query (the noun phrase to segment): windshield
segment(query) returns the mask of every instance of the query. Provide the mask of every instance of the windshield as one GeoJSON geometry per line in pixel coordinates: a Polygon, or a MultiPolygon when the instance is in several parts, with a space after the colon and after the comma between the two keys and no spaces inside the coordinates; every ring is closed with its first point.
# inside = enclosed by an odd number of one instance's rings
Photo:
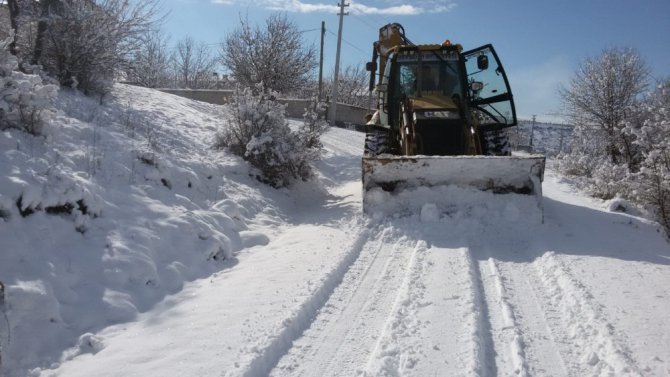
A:
{"type": "Polygon", "coordinates": [[[421,52],[421,61],[419,64],[419,54],[408,51],[404,51],[399,54],[397,59],[399,71],[398,74],[399,79],[395,88],[395,94],[401,96],[417,96],[420,90],[422,94],[437,94],[451,97],[456,95],[460,98],[462,94],[461,73],[459,66],[458,53],[450,51],[439,51],[421,52]]]}

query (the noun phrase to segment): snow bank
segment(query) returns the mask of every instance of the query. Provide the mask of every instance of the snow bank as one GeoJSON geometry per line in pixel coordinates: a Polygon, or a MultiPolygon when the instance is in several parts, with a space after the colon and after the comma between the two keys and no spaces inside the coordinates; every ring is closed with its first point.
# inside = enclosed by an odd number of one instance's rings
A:
{"type": "Polygon", "coordinates": [[[4,376],[25,376],[31,368],[46,367],[83,353],[96,353],[105,346],[91,334],[110,324],[132,320],[168,295],[181,290],[184,282],[208,276],[235,263],[235,254],[243,248],[270,242],[267,235],[248,229],[247,222],[267,204],[256,183],[247,176],[246,166],[237,159],[209,149],[215,130],[226,122],[220,108],[137,87],[116,86],[104,105],[72,92],[61,91],[57,105],[59,112],[44,131],[46,136],[37,138],[15,130],[0,132],[0,237],[3,241],[0,256],[0,279],[6,286],[6,311],[9,328],[0,327],[4,376]]]}

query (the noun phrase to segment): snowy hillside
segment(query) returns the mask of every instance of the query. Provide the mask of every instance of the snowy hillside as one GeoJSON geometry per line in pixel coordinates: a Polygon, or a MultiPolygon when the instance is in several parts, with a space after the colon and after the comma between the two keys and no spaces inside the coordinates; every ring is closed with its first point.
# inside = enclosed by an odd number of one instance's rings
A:
{"type": "Polygon", "coordinates": [[[510,129],[509,134],[514,146],[530,149],[532,143],[532,151],[536,153],[542,153],[548,156],[554,156],[563,151],[569,151],[572,131],[573,127],[569,125],[540,122],[534,122],[530,120],[519,120],[519,126],[510,129]]]}
{"type": "Polygon", "coordinates": [[[260,193],[265,190],[247,177],[247,170],[237,159],[209,150],[214,131],[223,124],[221,110],[213,106],[139,88],[118,85],[108,100],[111,105],[100,107],[94,99],[61,91],[58,106],[62,111],[46,131],[46,138],[37,138],[15,131],[0,133],[0,200],[2,251],[0,255],[0,279],[6,286],[6,308],[9,324],[1,322],[3,367],[8,375],[23,375],[21,370],[58,361],[63,350],[77,343],[79,348],[66,356],[97,351],[100,345],[93,334],[110,324],[134,320],[138,314],[151,308],[168,294],[180,291],[185,281],[206,277],[233,264],[233,255],[243,248],[268,241],[267,236],[248,229],[244,221],[262,210],[268,212],[271,193],[260,193]]]}
{"type": "Polygon", "coordinates": [[[62,91],[58,100],[61,111],[44,141],[13,131],[0,133],[0,238],[0,279],[7,288],[0,325],[3,376],[495,376],[667,376],[670,372],[670,246],[656,224],[641,218],[608,210],[610,204],[586,198],[548,168],[544,185],[544,224],[529,212],[538,210],[534,198],[459,191],[458,199],[470,198],[467,205],[454,204],[446,214],[426,211],[409,216],[361,215],[360,157],[364,135],[351,130],[331,129],[324,137],[325,153],[317,167],[317,179],[285,190],[270,189],[249,177],[245,161],[209,148],[215,129],[226,125],[222,108],[139,88],[117,86],[105,107],[92,100],[62,91]]]}

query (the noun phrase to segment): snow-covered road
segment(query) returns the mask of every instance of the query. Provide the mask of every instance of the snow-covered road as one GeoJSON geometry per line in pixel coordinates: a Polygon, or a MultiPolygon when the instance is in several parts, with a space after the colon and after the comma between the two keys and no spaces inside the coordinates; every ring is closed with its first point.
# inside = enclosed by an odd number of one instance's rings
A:
{"type": "Polygon", "coordinates": [[[310,326],[280,360],[271,373],[276,376],[351,375],[454,376],[458,375],[511,376],[664,375],[668,374],[668,324],[657,320],[664,315],[657,310],[668,310],[668,277],[668,248],[667,243],[655,234],[656,227],[634,218],[589,207],[595,203],[572,192],[550,173],[546,183],[545,224],[526,223],[523,219],[483,221],[473,218],[422,223],[417,217],[385,220],[371,226],[365,246],[310,326]],[[641,294],[651,306],[642,304],[643,298],[630,293],[643,286],[641,294]],[[650,326],[658,331],[654,341],[650,341],[650,326]]]}

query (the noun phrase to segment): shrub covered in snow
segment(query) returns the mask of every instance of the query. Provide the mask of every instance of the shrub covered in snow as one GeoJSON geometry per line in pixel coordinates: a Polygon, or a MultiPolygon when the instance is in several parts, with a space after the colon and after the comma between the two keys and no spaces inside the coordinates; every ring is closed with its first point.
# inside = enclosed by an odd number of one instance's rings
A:
{"type": "Polygon", "coordinates": [[[604,199],[611,199],[618,196],[626,198],[630,198],[631,190],[630,180],[631,176],[627,164],[615,164],[604,158],[598,165],[593,174],[590,186],[590,189],[593,196],[604,199]]]}
{"type": "Polygon", "coordinates": [[[317,131],[311,130],[309,126],[302,127],[297,131],[291,130],[285,117],[285,106],[275,100],[277,94],[266,90],[261,86],[257,86],[254,90],[247,88],[236,91],[231,104],[232,120],[228,128],[223,129],[217,136],[215,148],[227,147],[232,153],[241,156],[259,170],[258,179],[276,188],[288,186],[293,179],[300,179],[305,180],[311,176],[312,172],[310,163],[318,157],[319,152],[314,140],[317,131]]]}
{"type": "Polygon", "coordinates": [[[328,123],[325,119],[325,115],[327,110],[327,106],[324,102],[320,102],[317,98],[313,98],[309,106],[303,115],[303,122],[300,128],[300,134],[303,139],[303,144],[308,148],[322,148],[323,146],[320,139],[321,135],[328,129],[328,123]]]}
{"type": "Polygon", "coordinates": [[[43,126],[51,116],[53,103],[58,89],[55,85],[45,84],[40,76],[36,74],[29,74],[19,71],[18,59],[8,51],[11,40],[11,36],[5,40],[0,42],[0,129],[17,128],[35,135],[40,134],[43,126]]]}
{"type": "Polygon", "coordinates": [[[590,129],[581,125],[576,125],[573,131],[572,136],[571,148],[568,152],[562,153],[557,156],[558,168],[565,174],[590,178],[592,177],[597,167],[605,158],[602,153],[599,152],[603,146],[603,138],[598,135],[599,131],[590,129]]]}
{"type": "Polygon", "coordinates": [[[594,136],[595,131],[576,126],[572,148],[569,153],[562,153],[557,156],[557,169],[567,175],[581,177],[583,185],[593,196],[607,200],[619,196],[628,197],[629,187],[625,184],[630,175],[627,164],[616,164],[611,162],[608,156],[598,152],[604,139],[594,136]]]}
{"type": "Polygon", "coordinates": [[[645,105],[646,119],[642,127],[630,130],[636,137],[635,143],[642,152],[643,158],[640,169],[633,177],[635,184],[635,199],[642,204],[651,208],[659,221],[664,225],[666,229],[670,230],[670,80],[667,80],[649,97],[645,105]]]}

